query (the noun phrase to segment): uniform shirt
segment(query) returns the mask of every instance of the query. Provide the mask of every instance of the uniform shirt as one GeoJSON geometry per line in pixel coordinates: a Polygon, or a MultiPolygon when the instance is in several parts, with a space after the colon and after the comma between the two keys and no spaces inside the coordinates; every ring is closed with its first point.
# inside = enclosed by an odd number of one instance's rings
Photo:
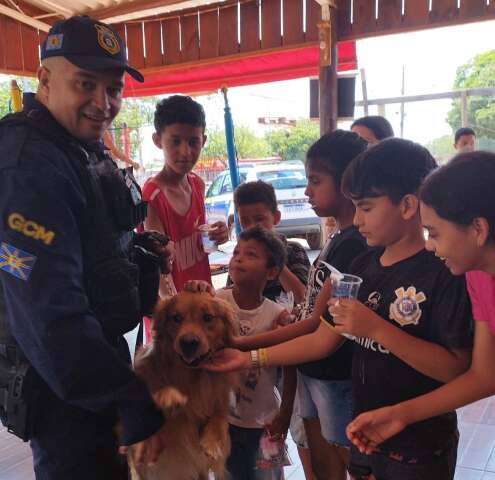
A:
{"type": "MultiPolygon", "coordinates": [[[[471,308],[464,276],[453,276],[441,260],[432,253],[424,250],[391,266],[383,267],[379,261],[384,249],[367,251],[352,263],[350,272],[361,277],[363,282],[358,295],[360,301],[377,313],[386,321],[414,336],[450,349],[463,349],[472,347],[472,323],[471,308]]],[[[375,341],[367,338],[355,338],[352,376],[355,414],[408,400],[438,388],[442,383],[419,372],[401,360],[375,341]]],[[[381,445],[380,450],[411,455],[431,454],[437,450],[446,448],[456,435],[457,421],[455,411],[407,426],[404,430],[381,445]]]]}
{"type": "MultiPolygon", "coordinates": [[[[278,236],[285,246],[287,258],[286,263],[287,268],[300,280],[302,284],[307,285],[308,275],[310,267],[310,263],[305,250],[299,243],[291,241],[287,241],[286,237],[279,233],[278,236]]],[[[263,296],[275,302],[284,290],[278,277],[276,279],[268,281],[266,286],[263,292],[263,296]]],[[[228,287],[232,285],[231,277],[228,275],[226,284],[228,287]]]]}
{"type": "MultiPolygon", "coordinates": [[[[351,226],[332,235],[327,241],[323,249],[311,268],[304,304],[300,317],[302,319],[310,317],[314,309],[316,299],[330,273],[329,265],[344,273],[348,273],[351,262],[366,249],[366,242],[355,226],[351,226]]],[[[305,375],[322,380],[349,380],[351,376],[352,353],[353,349],[352,342],[346,342],[336,351],[325,359],[306,363],[298,366],[299,371],[305,375]]]]}
{"type": "MultiPolygon", "coordinates": [[[[277,371],[275,367],[261,369],[253,368],[239,373],[239,388],[232,392],[230,406],[229,423],[244,428],[263,428],[277,414],[280,402],[275,390],[275,386],[277,379],[277,371]]],[[[231,289],[222,289],[216,292],[217,297],[226,301],[233,306],[238,324],[240,336],[252,335],[269,331],[276,328],[278,319],[284,310],[280,305],[266,298],[260,306],[255,309],[247,310],[239,308],[233,296],[231,289]]]]}
{"type": "Polygon", "coordinates": [[[143,187],[143,199],[149,202],[156,212],[162,224],[164,231],[174,243],[174,261],[172,265],[172,278],[177,291],[181,291],[188,280],[204,280],[211,284],[211,277],[208,256],[203,249],[199,226],[205,224],[205,208],[200,177],[193,173],[188,173],[187,178],[191,188],[191,204],[187,212],[183,215],[178,214],[166,197],[164,193],[153,179],[148,180],[143,187]]]}
{"type": "Polygon", "coordinates": [[[477,321],[483,321],[488,323],[491,332],[495,334],[495,276],[485,272],[479,271],[469,271],[466,275],[469,294],[472,304],[473,317],[477,321]]]}
{"type": "MultiPolygon", "coordinates": [[[[0,280],[4,289],[8,324],[12,334],[30,363],[55,395],[64,401],[82,409],[100,413],[116,410],[122,422],[124,443],[129,444],[144,439],[156,431],[164,421],[154,405],[147,389],[110,344],[104,333],[104,319],[96,318],[88,299],[84,275],[83,232],[85,220],[95,216],[88,209],[88,201],[74,162],[83,162],[86,157],[80,149],[81,155],[70,156],[52,141],[31,127],[23,125],[6,125],[0,123],[0,244],[0,280]]],[[[26,101],[26,109],[40,114],[36,117],[46,126],[50,126],[58,137],[77,144],[77,140],[59,125],[47,110],[31,96],[26,101]]],[[[127,242],[115,243],[115,255],[124,254],[127,242]]],[[[101,153],[101,145],[79,145],[86,150],[101,153]]]]}

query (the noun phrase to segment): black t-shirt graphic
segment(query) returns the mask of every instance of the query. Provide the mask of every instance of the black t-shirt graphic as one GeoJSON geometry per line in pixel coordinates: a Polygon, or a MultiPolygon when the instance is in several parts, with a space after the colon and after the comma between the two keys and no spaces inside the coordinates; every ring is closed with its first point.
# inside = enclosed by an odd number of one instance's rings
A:
{"type": "MultiPolygon", "coordinates": [[[[471,309],[464,276],[453,276],[441,261],[433,253],[423,250],[412,256],[389,267],[383,267],[379,262],[384,249],[365,252],[351,264],[350,272],[364,278],[359,293],[359,300],[369,307],[384,319],[413,336],[453,349],[472,348],[473,328],[471,309]]],[[[374,341],[364,338],[355,338],[352,372],[355,414],[408,400],[438,388],[442,383],[424,375],[411,367],[374,341]]],[[[455,411],[414,424],[382,444],[380,450],[418,455],[427,454],[446,447],[458,428],[455,411]]]]}
{"type": "MultiPolygon", "coordinates": [[[[313,311],[316,299],[325,281],[331,273],[329,265],[344,273],[348,273],[351,264],[366,248],[366,242],[359,232],[356,227],[352,226],[338,232],[329,238],[317,259],[313,263],[309,273],[304,304],[299,319],[309,318],[313,311]]],[[[300,372],[310,377],[322,380],[346,380],[351,378],[351,369],[353,346],[353,342],[346,341],[339,349],[326,359],[306,363],[298,366],[300,372]]]]}

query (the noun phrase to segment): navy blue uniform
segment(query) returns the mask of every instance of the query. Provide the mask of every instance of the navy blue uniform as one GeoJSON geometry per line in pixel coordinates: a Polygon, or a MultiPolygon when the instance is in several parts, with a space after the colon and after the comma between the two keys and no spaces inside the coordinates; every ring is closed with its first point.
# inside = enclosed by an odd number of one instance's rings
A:
{"type": "MultiPolygon", "coordinates": [[[[95,295],[88,294],[93,285],[88,276],[89,258],[111,258],[126,264],[133,233],[117,228],[103,198],[98,216],[80,174],[80,168],[88,168],[88,157],[92,158],[96,172],[116,168],[104,152],[101,145],[83,145],[65,131],[44,107],[32,97],[25,108],[61,141],[55,142],[32,126],[0,123],[0,277],[5,295],[8,325],[21,350],[43,381],[31,443],[37,480],[109,480],[122,478],[122,463],[117,453],[116,421],[121,420],[122,443],[127,445],[146,439],[161,427],[164,418],[154,405],[146,388],[131,370],[121,350],[123,340],[121,336],[135,326],[140,313],[130,310],[127,316],[106,317],[94,304],[95,295]],[[101,230],[106,232],[99,241],[89,234],[101,230]],[[60,148],[61,142],[71,144],[70,149],[60,148]]],[[[114,274],[100,261],[100,275],[108,274],[110,284],[123,273],[114,274]]],[[[128,280],[140,274],[129,262],[128,280]]],[[[134,295],[126,295],[126,302],[134,295]]]]}

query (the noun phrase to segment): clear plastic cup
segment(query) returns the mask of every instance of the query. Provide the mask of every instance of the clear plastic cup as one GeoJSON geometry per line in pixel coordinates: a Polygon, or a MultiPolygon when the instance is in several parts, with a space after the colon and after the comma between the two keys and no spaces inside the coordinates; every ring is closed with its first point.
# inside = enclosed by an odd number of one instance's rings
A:
{"type": "Polygon", "coordinates": [[[343,274],[339,275],[331,275],[331,286],[332,284],[331,296],[334,298],[357,298],[360,287],[362,283],[362,278],[355,275],[347,274],[343,274]]]}
{"type": "Polygon", "coordinates": [[[218,249],[217,243],[209,238],[209,232],[216,229],[216,227],[212,227],[206,223],[198,227],[198,229],[200,232],[203,248],[204,252],[208,254],[217,251],[218,249]]]}
{"type": "MultiPolygon", "coordinates": [[[[358,293],[363,279],[355,275],[339,273],[332,273],[330,279],[332,288],[331,293],[331,298],[357,298],[358,293]]],[[[321,319],[330,325],[335,326],[335,322],[327,308],[321,316],[321,319]]],[[[348,338],[352,338],[350,335],[342,334],[348,338]]]]}

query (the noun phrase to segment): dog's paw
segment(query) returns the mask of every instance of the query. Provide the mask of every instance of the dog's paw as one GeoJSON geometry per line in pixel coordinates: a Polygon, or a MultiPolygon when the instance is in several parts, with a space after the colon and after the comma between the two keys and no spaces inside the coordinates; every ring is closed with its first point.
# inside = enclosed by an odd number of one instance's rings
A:
{"type": "Polygon", "coordinates": [[[164,387],[153,394],[153,398],[155,402],[160,408],[165,410],[170,409],[176,409],[184,406],[187,402],[188,398],[177,389],[173,387],[167,386],[169,387],[164,387]]]}
{"type": "Polygon", "coordinates": [[[205,435],[201,438],[200,443],[201,447],[208,458],[215,462],[219,460],[225,456],[223,445],[217,440],[208,435],[205,435]]]}

